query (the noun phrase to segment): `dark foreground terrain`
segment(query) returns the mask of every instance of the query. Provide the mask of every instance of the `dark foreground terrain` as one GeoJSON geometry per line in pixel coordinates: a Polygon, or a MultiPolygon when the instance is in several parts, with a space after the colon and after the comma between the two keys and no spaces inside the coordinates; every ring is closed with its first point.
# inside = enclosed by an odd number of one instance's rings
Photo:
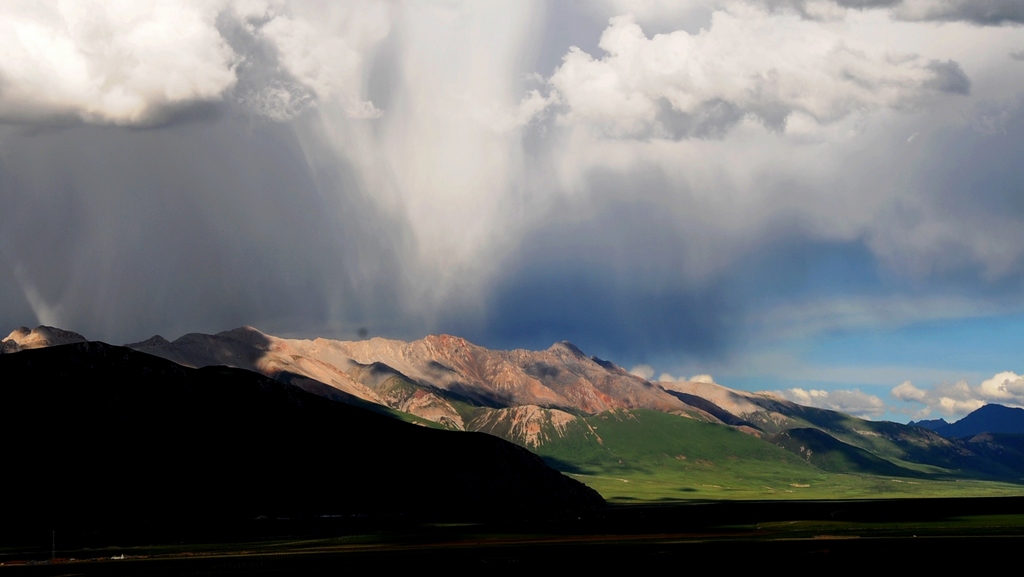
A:
{"type": "Polygon", "coordinates": [[[191,369],[129,349],[97,343],[78,343],[0,355],[0,448],[5,460],[0,483],[0,575],[327,575],[355,568],[565,570],[631,570],[660,567],[691,571],[855,566],[859,568],[945,568],[951,557],[971,562],[1018,558],[1024,539],[1024,497],[829,501],[725,501],[609,506],[591,489],[555,471],[528,450],[492,436],[419,427],[322,397],[245,370],[217,367],[191,369]]]}
{"type": "Polygon", "coordinates": [[[0,573],[12,575],[327,575],[354,569],[420,569],[427,568],[501,570],[634,570],[657,566],[716,572],[739,568],[837,568],[849,563],[861,568],[941,568],[954,558],[980,560],[1015,559],[1024,543],[1024,498],[784,502],[729,502],[611,507],[578,513],[461,523],[434,524],[404,516],[293,520],[261,520],[229,527],[234,537],[227,538],[210,527],[153,527],[104,533],[81,531],[55,535],[41,531],[4,544],[0,573]]]}
{"type": "Polygon", "coordinates": [[[20,528],[59,529],[93,525],[98,527],[219,525],[259,518],[309,518],[330,515],[458,514],[479,511],[557,510],[604,505],[598,493],[546,466],[537,455],[493,436],[421,428],[343,403],[331,401],[254,373],[225,367],[188,368],[129,349],[93,341],[0,355],[0,453],[4,456],[2,533],[20,528]]]}

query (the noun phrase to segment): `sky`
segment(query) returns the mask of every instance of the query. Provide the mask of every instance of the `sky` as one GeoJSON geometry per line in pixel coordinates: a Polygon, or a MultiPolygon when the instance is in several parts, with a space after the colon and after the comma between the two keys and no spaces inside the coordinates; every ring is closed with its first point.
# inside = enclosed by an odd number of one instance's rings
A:
{"type": "Polygon", "coordinates": [[[989,402],[1024,407],[1024,5],[1018,0],[643,0],[460,2],[217,0],[8,0],[0,4],[0,327],[54,325],[114,344],[250,325],[278,336],[352,338],[364,334],[410,339],[446,331],[488,347],[542,349],[561,339],[654,380],[708,379],[741,390],[769,390],[796,401],[877,419],[957,418],[989,402]]]}

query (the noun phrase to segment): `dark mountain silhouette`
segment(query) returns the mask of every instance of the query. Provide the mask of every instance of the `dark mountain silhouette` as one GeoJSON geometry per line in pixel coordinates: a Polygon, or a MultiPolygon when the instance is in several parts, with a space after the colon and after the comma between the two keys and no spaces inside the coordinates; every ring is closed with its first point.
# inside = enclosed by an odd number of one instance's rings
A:
{"type": "Polygon", "coordinates": [[[948,426],[949,424],[944,418],[940,418],[938,419],[930,419],[918,421],[913,421],[907,422],[908,426],[916,426],[928,429],[937,432],[943,428],[948,426]]]}
{"type": "Polygon", "coordinates": [[[223,367],[191,369],[157,357],[97,342],[85,342],[0,355],[0,437],[3,441],[5,522],[10,526],[160,520],[241,519],[369,513],[448,515],[477,515],[597,506],[603,502],[597,493],[545,466],[538,457],[515,445],[485,434],[452,432],[419,427],[318,396],[248,371],[223,367]]]}
{"type": "Polygon", "coordinates": [[[980,433],[1005,433],[1024,434],[1024,409],[1016,408],[1011,408],[996,404],[988,404],[972,412],[956,422],[935,430],[946,438],[957,438],[972,437],[980,433]]]}
{"type": "Polygon", "coordinates": [[[1008,469],[1017,471],[1018,479],[1024,478],[1024,434],[1002,433],[991,433],[985,432],[973,436],[966,440],[966,445],[975,453],[983,456],[993,462],[1000,463],[1008,469]]]}

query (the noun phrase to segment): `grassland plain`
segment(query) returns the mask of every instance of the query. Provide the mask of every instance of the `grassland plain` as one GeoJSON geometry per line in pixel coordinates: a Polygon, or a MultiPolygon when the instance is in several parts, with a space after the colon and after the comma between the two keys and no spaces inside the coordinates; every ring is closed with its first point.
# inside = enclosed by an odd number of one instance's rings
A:
{"type": "MultiPolygon", "coordinates": [[[[552,466],[595,489],[611,502],[657,502],[691,500],[812,499],[839,499],[1024,495],[1024,485],[986,480],[957,478],[952,472],[933,467],[904,467],[905,476],[873,474],[869,472],[830,472],[816,466],[799,455],[732,428],[654,411],[640,409],[612,411],[582,419],[588,426],[565,430],[563,436],[549,435],[550,441],[532,449],[552,466]]],[[[828,462],[845,462],[846,454],[840,452],[828,458],[828,462]]],[[[889,468],[898,463],[883,461],[889,468]]]]}

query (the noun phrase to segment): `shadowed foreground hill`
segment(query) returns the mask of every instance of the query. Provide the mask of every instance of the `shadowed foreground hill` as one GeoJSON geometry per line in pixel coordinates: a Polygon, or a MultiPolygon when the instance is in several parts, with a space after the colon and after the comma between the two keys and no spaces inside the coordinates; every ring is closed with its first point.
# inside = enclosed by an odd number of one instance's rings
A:
{"type": "Polygon", "coordinates": [[[126,348],[88,342],[0,355],[0,437],[3,441],[5,522],[34,524],[174,519],[187,520],[366,513],[462,514],[584,507],[603,503],[597,493],[545,466],[538,457],[515,445],[487,435],[451,432],[418,427],[307,393],[299,389],[244,370],[219,367],[192,369],[126,348]]]}

